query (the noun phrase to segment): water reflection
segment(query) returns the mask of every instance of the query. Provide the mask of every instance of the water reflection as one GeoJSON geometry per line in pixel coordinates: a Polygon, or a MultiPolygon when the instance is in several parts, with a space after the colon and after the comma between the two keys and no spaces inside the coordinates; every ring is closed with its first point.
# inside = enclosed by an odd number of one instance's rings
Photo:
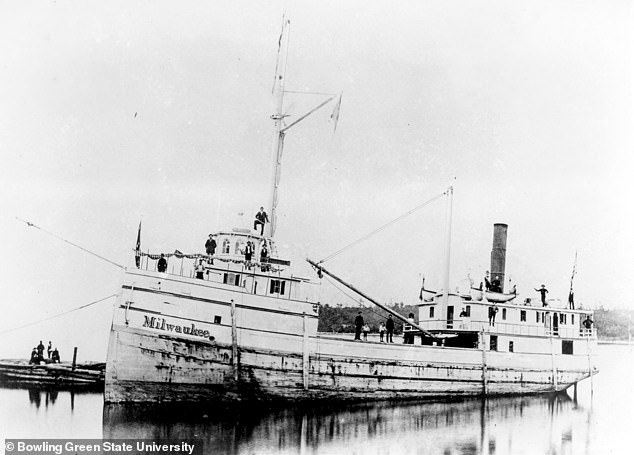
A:
{"type": "Polygon", "coordinates": [[[578,406],[565,395],[547,397],[529,397],[464,401],[448,403],[385,403],[329,407],[293,408],[266,410],[189,406],[167,407],[128,405],[105,405],[103,416],[103,438],[203,439],[206,452],[239,454],[248,453],[365,453],[482,454],[530,453],[561,454],[587,452],[586,435],[590,415],[588,410],[578,406]]]}

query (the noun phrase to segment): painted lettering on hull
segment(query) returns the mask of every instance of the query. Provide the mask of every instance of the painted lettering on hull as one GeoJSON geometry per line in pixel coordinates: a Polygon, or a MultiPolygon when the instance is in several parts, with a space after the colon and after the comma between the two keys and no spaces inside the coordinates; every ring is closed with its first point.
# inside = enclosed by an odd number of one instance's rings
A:
{"type": "Polygon", "coordinates": [[[155,329],[163,331],[200,337],[211,340],[213,341],[214,337],[210,336],[210,331],[197,328],[194,323],[186,326],[169,323],[163,318],[152,316],[144,315],[144,320],[143,327],[155,329]]]}

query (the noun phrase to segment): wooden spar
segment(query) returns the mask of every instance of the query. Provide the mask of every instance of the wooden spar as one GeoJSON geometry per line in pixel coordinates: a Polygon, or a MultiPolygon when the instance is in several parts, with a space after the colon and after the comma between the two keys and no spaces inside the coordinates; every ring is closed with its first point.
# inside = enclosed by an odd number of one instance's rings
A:
{"type": "Polygon", "coordinates": [[[317,269],[317,270],[327,274],[338,282],[350,289],[359,295],[407,324],[416,328],[426,335],[436,340],[440,340],[436,336],[424,329],[419,325],[409,320],[403,316],[368,296],[364,293],[327,270],[317,263],[307,257],[307,262],[317,269]]]}
{"type": "Polygon", "coordinates": [[[281,128],[280,134],[283,134],[293,126],[300,122],[321,108],[334,99],[336,95],[333,95],[326,100],[324,101],[308,112],[300,117],[290,124],[282,129],[281,128]]]}

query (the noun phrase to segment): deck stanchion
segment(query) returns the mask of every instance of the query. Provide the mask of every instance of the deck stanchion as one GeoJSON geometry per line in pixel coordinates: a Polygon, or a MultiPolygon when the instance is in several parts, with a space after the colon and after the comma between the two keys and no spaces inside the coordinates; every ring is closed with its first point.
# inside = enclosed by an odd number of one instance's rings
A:
{"type": "Polygon", "coordinates": [[[483,396],[486,397],[488,393],[488,377],[486,355],[486,348],[484,328],[482,328],[480,334],[480,343],[482,350],[482,378],[483,392],[483,396]]]}
{"type": "Polygon", "coordinates": [[[73,357],[72,364],[72,370],[73,372],[76,368],[77,348],[78,349],[77,347],[74,347],[73,357]]]}
{"type": "Polygon", "coordinates": [[[555,351],[553,337],[552,333],[551,332],[550,341],[551,352],[552,372],[552,376],[553,390],[556,391],[558,386],[557,371],[556,366],[555,355],[555,351]]]}
{"type": "Polygon", "coordinates": [[[590,378],[591,392],[591,397],[593,394],[593,373],[591,356],[591,352],[589,336],[587,338],[586,336],[587,345],[588,365],[590,378]]]}
{"type": "Polygon", "coordinates": [[[234,381],[238,381],[238,357],[237,334],[236,311],[236,307],[234,299],[231,299],[231,321],[232,353],[232,359],[233,375],[234,381]]]}
{"type": "Polygon", "coordinates": [[[303,314],[303,362],[302,360],[303,386],[304,390],[308,390],[309,384],[309,360],[308,341],[307,320],[307,316],[305,312],[303,314]]]}

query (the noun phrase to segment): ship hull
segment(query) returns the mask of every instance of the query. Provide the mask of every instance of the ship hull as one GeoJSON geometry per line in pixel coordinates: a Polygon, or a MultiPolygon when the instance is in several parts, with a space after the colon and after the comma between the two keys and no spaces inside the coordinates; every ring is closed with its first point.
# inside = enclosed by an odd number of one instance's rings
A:
{"type": "Polygon", "coordinates": [[[144,277],[135,276],[135,286],[126,285],[116,309],[110,336],[105,383],[105,402],[264,401],[347,400],[355,401],[442,398],[482,395],[518,395],[561,391],[590,375],[592,370],[588,356],[539,353],[516,353],[485,351],[480,349],[354,341],[316,332],[317,319],[312,304],[296,301],[267,301],[225,289],[202,287],[186,295],[178,294],[163,277],[161,291],[143,284],[144,277]],[[182,327],[181,333],[175,333],[173,327],[182,327]],[[214,325],[214,315],[222,315],[214,325]]]}

